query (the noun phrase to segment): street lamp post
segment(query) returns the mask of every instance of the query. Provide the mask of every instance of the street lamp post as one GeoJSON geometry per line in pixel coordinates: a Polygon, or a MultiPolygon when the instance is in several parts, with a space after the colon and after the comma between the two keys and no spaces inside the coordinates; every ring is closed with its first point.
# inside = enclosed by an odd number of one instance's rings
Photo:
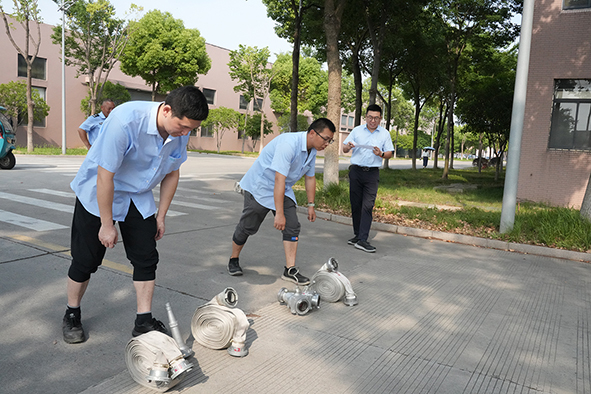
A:
{"type": "Polygon", "coordinates": [[[62,40],[61,44],[62,54],[62,154],[65,155],[66,153],[66,115],[65,92],[65,13],[68,8],[73,4],[73,1],[65,2],[67,1],[63,0],[59,9],[62,13],[62,32],[61,36],[62,40]]]}

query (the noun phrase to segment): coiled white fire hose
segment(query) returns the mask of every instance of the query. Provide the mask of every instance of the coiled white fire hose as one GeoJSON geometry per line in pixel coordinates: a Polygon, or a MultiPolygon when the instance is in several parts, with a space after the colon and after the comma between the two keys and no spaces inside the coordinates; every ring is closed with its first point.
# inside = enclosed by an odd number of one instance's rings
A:
{"type": "Polygon", "coordinates": [[[219,349],[228,348],[228,353],[233,356],[238,357],[243,357],[247,355],[249,351],[245,348],[246,332],[250,325],[249,321],[243,311],[235,307],[237,304],[238,296],[234,289],[229,287],[219,294],[206,304],[198,308],[194,314],[191,323],[191,328],[193,336],[197,342],[206,347],[212,349],[219,349]]]}
{"type": "Polygon", "coordinates": [[[314,275],[311,280],[310,289],[317,292],[323,301],[330,302],[337,302],[342,299],[346,306],[353,306],[358,304],[358,300],[350,282],[342,273],[338,271],[338,262],[332,256],[314,275]]]}
{"type": "Polygon", "coordinates": [[[184,372],[190,371],[193,366],[185,360],[182,353],[176,343],[174,339],[158,331],[151,331],[131,339],[126,346],[125,355],[125,359],[128,370],[133,379],[138,383],[143,386],[162,392],[166,391],[182,380],[185,376],[184,372]]]}

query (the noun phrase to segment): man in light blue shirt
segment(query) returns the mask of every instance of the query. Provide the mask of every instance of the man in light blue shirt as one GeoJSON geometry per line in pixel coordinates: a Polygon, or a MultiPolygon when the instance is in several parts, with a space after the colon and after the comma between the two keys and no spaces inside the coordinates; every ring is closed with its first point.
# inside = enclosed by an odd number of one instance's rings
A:
{"type": "Polygon", "coordinates": [[[128,102],[118,107],[111,113],[71,185],[77,196],[72,225],[71,252],[72,262],[68,272],[67,290],[68,302],[66,313],[63,319],[63,340],[68,343],[84,342],[86,337],[81,321],[80,304],[89,282],[90,277],[101,264],[107,248],[113,248],[118,240],[118,233],[114,222],[118,222],[127,256],[134,268],[133,278],[137,302],[137,314],[132,335],[136,336],[152,330],[167,332],[163,323],[152,317],[151,311],[158,257],[156,241],[163,237],[165,230],[165,217],[178,185],[180,165],[187,159],[186,148],[190,131],[198,127],[208,114],[207,100],[201,91],[194,86],[186,86],[171,91],[164,103],[144,102],[128,102]],[[151,190],[160,183],[160,198],[157,208],[151,190]]]}
{"type": "Polygon", "coordinates": [[[115,107],[114,101],[110,99],[107,99],[102,102],[101,107],[101,111],[98,113],[89,117],[82,123],[78,129],[78,133],[83,143],[89,150],[96,139],[100,131],[102,125],[111,112],[115,107]]]}
{"type": "Polygon", "coordinates": [[[329,119],[319,118],[310,125],[307,132],[283,133],[266,145],[253,165],[239,183],[244,192],[244,206],[242,215],[233,235],[232,252],[228,266],[228,273],[233,276],[242,275],[243,272],[239,264],[239,255],[248,238],[256,233],[268,212],[272,211],[275,216],[274,227],[278,230],[282,231],[286,262],[282,279],[303,285],[309,284],[309,279],[301,274],[295,265],[300,228],[296,210],[296,199],[292,187],[301,177],[305,175],[305,186],[308,203],[308,220],[314,222],[316,218],[314,203],[316,187],[315,172],[316,151],[325,149],[333,140],[335,126],[329,119]]]}
{"type": "Polygon", "coordinates": [[[347,153],[352,150],[351,165],[349,169],[350,189],[350,197],[354,237],[348,240],[348,244],[353,245],[358,249],[371,253],[377,249],[368,242],[369,233],[372,221],[372,213],[379,185],[379,169],[384,158],[389,159],[393,154],[394,149],[390,134],[387,130],[380,126],[382,111],[380,106],[373,104],[368,106],[366,114],[367,123],[354,128],[344,142],[343,152],[347,153]]]}

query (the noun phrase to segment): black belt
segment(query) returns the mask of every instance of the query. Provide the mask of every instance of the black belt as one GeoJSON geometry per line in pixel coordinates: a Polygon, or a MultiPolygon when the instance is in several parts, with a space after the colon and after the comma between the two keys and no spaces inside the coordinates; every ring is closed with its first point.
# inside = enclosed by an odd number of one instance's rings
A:
{"type": "Polygon", "coordinates": [[[367,172],[368,171],[376,169],[380,169],[377,167],[367,167],[356,165],[352,165],[352,167],[356,167],[362,170],[363,171],[367,172]]]}

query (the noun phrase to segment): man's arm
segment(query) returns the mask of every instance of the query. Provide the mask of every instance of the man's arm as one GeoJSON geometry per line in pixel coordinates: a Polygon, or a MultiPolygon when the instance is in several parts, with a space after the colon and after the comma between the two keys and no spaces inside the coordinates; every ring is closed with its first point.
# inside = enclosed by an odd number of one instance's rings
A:
{"type": "Polygon", "coordinates": [[[114,181],[113,183],[114,174],[99,166],[98,165],[97,180],[97,200],[100,213],[101,225],[98,236],[101,243],[106,247],[113,248],[117,242],[118,238],[118,234],[113,222],[112,208],[114,192],[114,181]]]}
{"type": "Polygon", "coordinates": [[[278,172],[275,173],[274,196],[274,200],[276,212],[274,222],[274,227],[279,230],[284,230],[285,228],[286,221],[284,213],[284,204],[285,190],[286,176],[285,176],[278,172]]]}
{"type": "Polygon", "coordinates": [[[80,128],[77,129],[77,130],[81,140],[88,150],[89,148],[90,150],[91,145],[89,142],[87,132],[84,130],[80,128]]]}
{"type": "MultiPolygon", "coordinates": [[[[316,187],[316,180],[315,176],[305,176],[305,188],[307,196],[307,200],[308,204],[314,204],[315,199],[316,187]]],[[[308,205],[308,221],[314,222],[316,218],[316,214],[315,212],[314,205],[308,205]]]]}
{"type": "Polygon", "coordinates": [[[157,240],[161,239],[165,232],[165,217],[176,191],[181,171],[177,170],[171,172],[165,176],[160,185],[160,197],[157,215],[156,214],[157,226],[157,232],[155,238],[157,240]]]}

